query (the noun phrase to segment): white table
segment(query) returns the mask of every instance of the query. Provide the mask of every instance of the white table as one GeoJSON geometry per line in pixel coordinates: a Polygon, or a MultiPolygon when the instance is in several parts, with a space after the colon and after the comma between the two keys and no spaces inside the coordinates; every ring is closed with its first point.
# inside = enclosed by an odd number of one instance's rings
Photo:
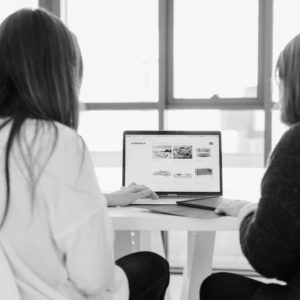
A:
{"type": "MultiPolygon", "coordinates": [[[[183,276],[183,282],[181,296],[181,300],[199,300],[199,290],[201,283],[212,271],[212,263],[216,231],[233,231],[238,230],[237,219],[232,217],[217,217],[210,219],[189,218],[169,215],[152,213],[140,208],[134,207],[126,207],[124,208],[109,208],[109,214],[112,220],[116,235],[115,240],[115,248],[116,258],[132,252],[143,250],[153,251],[165,257],[162,241],[161,231],[178,230],[188,232],[187,255],[187,261],[183,276]]],[[[170,297],[168,293],[166,298],[170,297]]]]}

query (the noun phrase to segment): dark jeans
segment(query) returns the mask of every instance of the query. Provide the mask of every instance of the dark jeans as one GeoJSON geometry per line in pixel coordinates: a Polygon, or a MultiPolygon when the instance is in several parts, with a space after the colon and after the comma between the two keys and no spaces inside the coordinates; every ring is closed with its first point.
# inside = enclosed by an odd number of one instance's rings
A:
{"type": "Polygon", "coordinates": [[[222,300],[226,299],[235,300],[250,300],[260,287],[264,286],[264,283],[242,276],[234,274],[226,273],[217,273],[211,275],[204,280],[201,286],[200,291],[200,300],[222,300]]]}
{"type": "Polygon", "coordinates": [[[130,300],[163,300],[166,290],[168,286],[170,277],[169,272],[169,265],[167,261],[163,258],[155,253],[149,252],[139,252],[130,254],[121,258],[116,261],[116,264],[122,268],[125,272],[127,276],[129,282],[130,300]]]}

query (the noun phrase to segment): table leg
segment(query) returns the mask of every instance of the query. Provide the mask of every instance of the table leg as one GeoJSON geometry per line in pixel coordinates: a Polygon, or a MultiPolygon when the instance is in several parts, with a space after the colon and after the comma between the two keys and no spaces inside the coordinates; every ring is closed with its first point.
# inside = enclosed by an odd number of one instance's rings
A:
{"type": "Polygon", "coordinates": [[[151,251],[156,253],[162,256],[162,257],[166,258],[166,254],[163,245],[162,236],[160,231],[140,231],[139,240],[139,246],[141,251],[151,251]]]}
{"type": "Polygon", "coordinates": [[[134,236],[134,232],[132,231],[115,231],[114,251],[115,255],[115,260],[116,260],[128,254],[135,252],[135,246],[133,238],[134,236]]]}
{"type": "Polygon", "coordinates": [[[184,270],[183,279],[182,291],[181,296],[181,300],[199,300],[199,292],[200,286],[202,282],[207,276],[211,274],[215,239],[215,231],[204,231],[202,232],[188,232],[187,266],[184,270]]]}
{"type": "Polygon", "coordinates": [[[151,251],[156,253],[160,255],[165,258],[166,258],[165,250],[164,250],[161,232],[159,231],[150,231],[115,231],[115,259],[117,259],[128,254],[139,251],[151,251]]]}

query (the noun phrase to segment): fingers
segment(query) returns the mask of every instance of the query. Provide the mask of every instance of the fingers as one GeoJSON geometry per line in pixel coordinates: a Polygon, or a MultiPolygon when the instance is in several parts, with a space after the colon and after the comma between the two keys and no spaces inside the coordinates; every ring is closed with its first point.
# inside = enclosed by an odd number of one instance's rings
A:
{"type": "Polygon", "coordinates": [[[127,190],[131,187],[135,186],[137,184],[133,182],[131,183],[127,186],[121,186],[120,190],[126,190],[127,188],[127,190]]]}
{"type": "Polygon", "coordinates": [[[222,205],[220,205],[217,207],[216,207],[214,212],[217,214],[226,214],[225,211],[224,205],[220,204],[222,205]]]}
{"type": "Polygon", "coordinates": [[[144,185],[131,184],[125,189],[129,192],[132,193],[136,193],[142,191],[146,189],[147,189],[149,188],[144,185]]]}
{"type": "Polygon", "coordinates": [[[238,201],[236,200],[230,200],[221,204],[215,209],[215,213],[220,214],[222,214],[231,215],[233,210],[235,210],[238,204],[238,201]]]}
{"type": "Polygon", "coordinates": [[[155,200],[158,200],[159,198],[159,197],[155,192],[151,190],[151,195],[150,193],[149,198],[151,198],[155,200]]]}
{"type": "Polygon", "coordinates": [[[155,200],[158,200],[159,198],[159,197],[153,190],[152,193],[151,198],[155,200]]]}
{"type": "Polygon", "coordinates": [[[229,212],[232,206],[234,206],[234,205],[236,201],[228,200],[230,201],[227,201],[223,203],[216,207],[215,212],[217,214],[226,214],[226,216],[229,212]]]}
{"type": "Polygon", "coordinates": [[[148,188],[145,189],[135,194],[138,198],[136,199],[143,198],[151,198],[155,200],[159,199],[158,198],[157,194],[150,189],[148,188]]]}
{"type": "Polygon", "coordinates": [[[246,201],[238,200],[231,200],[221,204],[215,209],[215,213],[218,214],[224,214],[228,216],[232,216],[236,217],[240,214],[239,213],[243,206],[247,204],[247,202],[246,201]]]}
{"type": "Polygon", "coordinates": [[[144,185],[138,185],[135,183],[131,183],[126,189],[127,192],[135,194],[135,197],[140,198],[150,198],[155,199],[155,200],[159,198],[157,194],[146,186],[144,185]]]}

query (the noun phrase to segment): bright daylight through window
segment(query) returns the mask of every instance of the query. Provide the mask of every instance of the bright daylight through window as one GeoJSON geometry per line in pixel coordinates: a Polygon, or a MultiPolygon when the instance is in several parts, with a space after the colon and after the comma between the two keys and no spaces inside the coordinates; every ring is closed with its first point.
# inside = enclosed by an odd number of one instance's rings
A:
{"type": "MultiPolygon", "coordinates": [[[[300,24],[300,0],[110,0],[59,0],[53,1],[39,0],[1,1],[0,20],[21,7],[45,7],[51,10],[55,4],[59,6],[60,16],[77,36],[82,52],[84,64],[84,77],[80,96],[80,100],[85,110],[81,110],[79,131],[90,148],[103,191],[111,191],[121,186],[122,145],[122,131],[127,130],[222,130],[223,161],[228,177],[224,176],[224,189],[242,188],[258,186],[262,169],[267,162],[269,153],[286,128],[280,121],[277,87],[274,78],[274,68],[279,52],[290,39],[299,32],[300,24]]],[[[215,267],[249,268],[240,252],[237,236],[229,233],[217,233],[215,267]]],[[[169,255],[172,266],[181,266],[184,250],[175,242],[177,238],[184,239],[185,235],[171,233],[169,240],[169,255]]]]}

